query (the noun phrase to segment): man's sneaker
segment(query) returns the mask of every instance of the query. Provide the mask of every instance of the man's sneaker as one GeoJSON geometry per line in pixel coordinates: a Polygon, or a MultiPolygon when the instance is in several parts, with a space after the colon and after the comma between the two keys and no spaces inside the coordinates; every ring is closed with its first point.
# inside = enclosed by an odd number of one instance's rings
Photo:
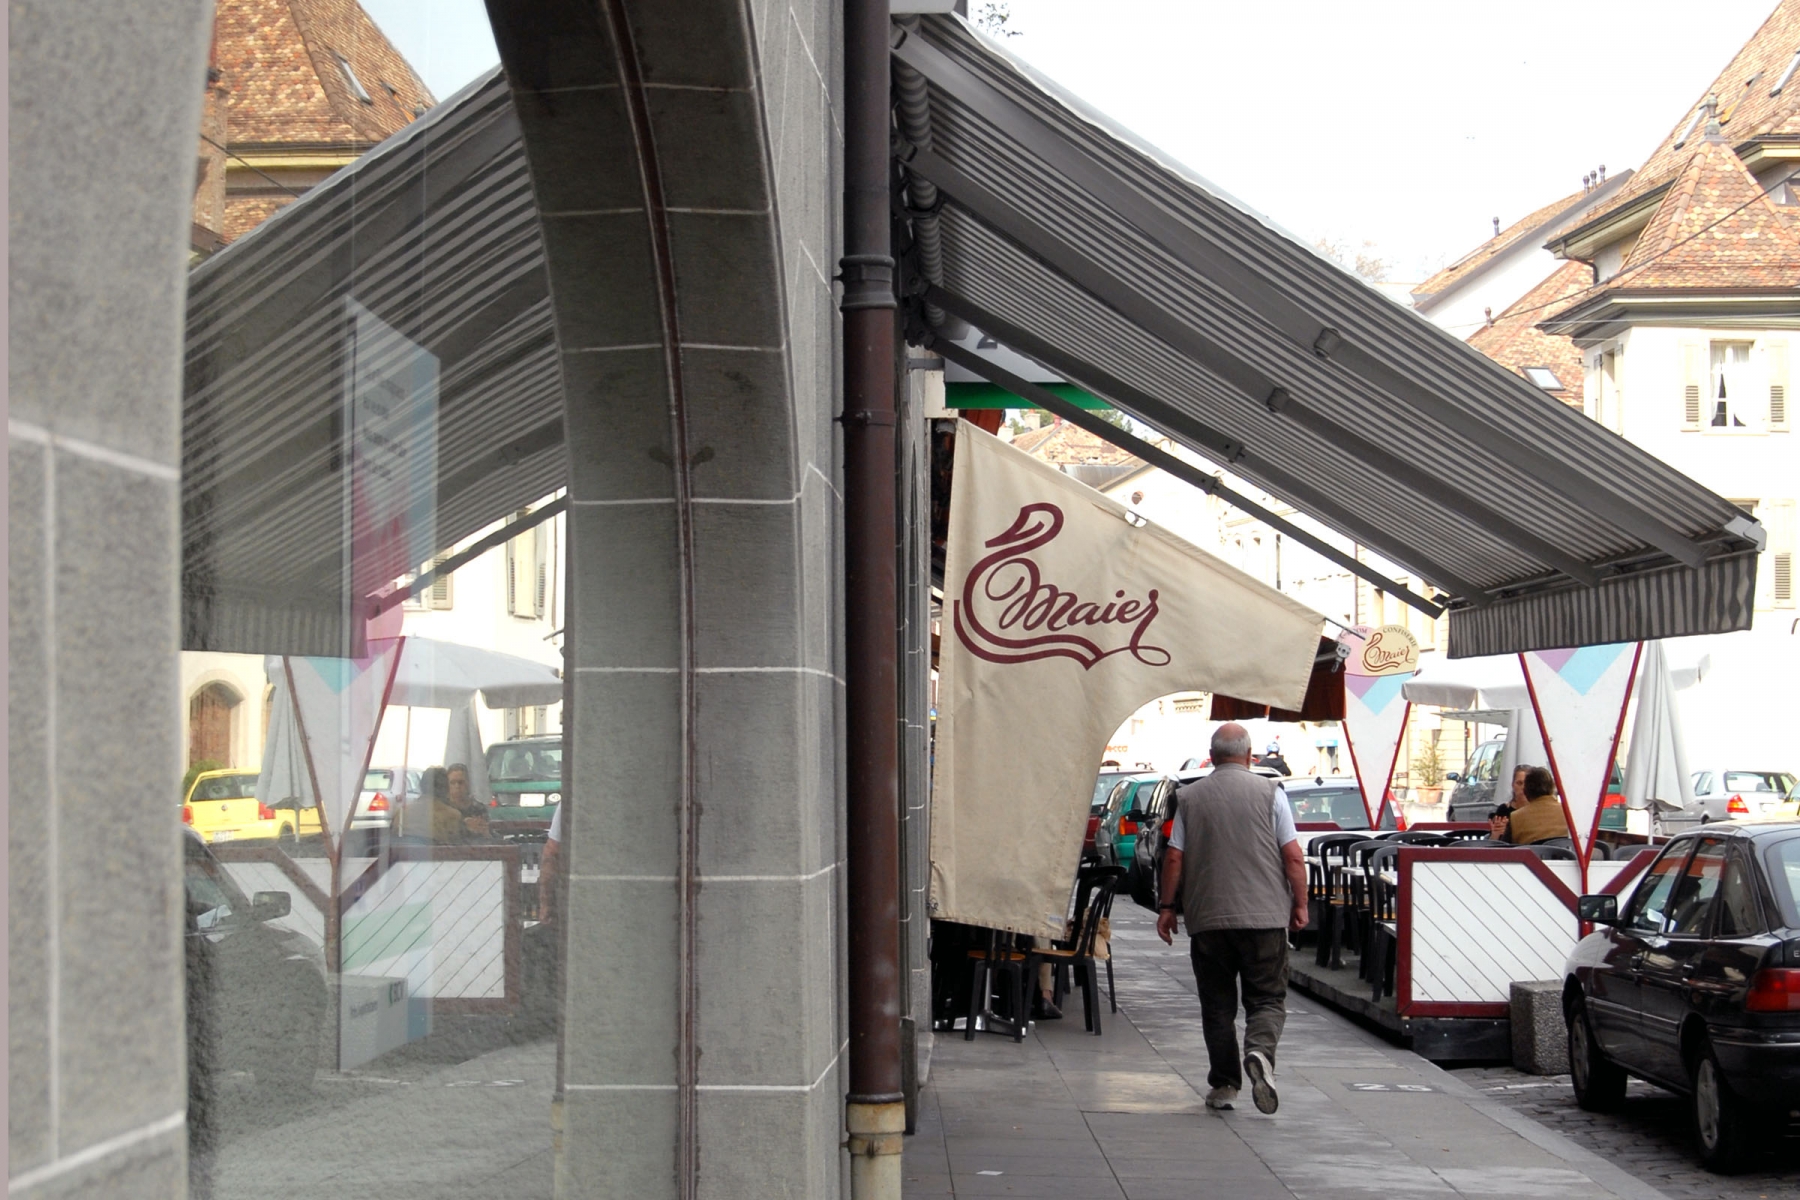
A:
{"type": "Polygon", "coordinates": [[[1251,1084],[1254,1104],[1258,1111],[1268,1115],[1276,1112],[1278,1107],[1278,1096],[1270,1081],[1273,1071],[1267,1057],[1260,1051],[1252,1051],[1245,1056],[1244,1071],[1251,1084]]]}
{"type": "Polygon", "coordinates": [[[1217,1110],[1231,1110],[1239,1093],[1239,1088],[1227,1086],[1220,1086],[1212,1089],[1206,1096],[1205,1103],[1207,1108],[1217,1110]]]}

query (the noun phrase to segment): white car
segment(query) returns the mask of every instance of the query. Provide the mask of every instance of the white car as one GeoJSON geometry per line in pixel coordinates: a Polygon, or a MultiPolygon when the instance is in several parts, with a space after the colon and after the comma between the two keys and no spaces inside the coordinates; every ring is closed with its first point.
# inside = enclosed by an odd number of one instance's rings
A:
{"type": "Polygon", "coordinates": [[[1693,771],[1694,809],[1688,814],[1663,814],[1664,825],[1681,823],[1683,817],[1700,823],[1759,818],[1769,815],[1784,802],[1784,798],[1795,786],[1795,774],[1783,771],[1707,768],[1693,771]]]}
{"type": "Polygon", "coordinates": [[[405,768],[403,786],[395,784],[402,774],[398,767],[370,767],[366,772],[351,823],[351,829],[385,829],[391,826],[395,815],[403,805],[418,796],[422,769],[405,768]]]}

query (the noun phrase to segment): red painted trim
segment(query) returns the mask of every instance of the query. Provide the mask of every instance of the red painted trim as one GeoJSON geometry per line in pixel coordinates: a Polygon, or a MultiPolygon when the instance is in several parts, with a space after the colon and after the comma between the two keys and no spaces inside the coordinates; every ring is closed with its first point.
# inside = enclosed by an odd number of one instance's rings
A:
{"type": "Polygon", "coordinates": [[[1298,832],[1331,832],[1342,831],[1342,827],[1334,821],[1314,821],[1310,822],[1297,822],[1295,827],[1298,832]]]}
{"type": "Polygon", "coordinates": [[[1488,1017],[1506,1015],[1507,1006],[1491,1002],[1455,1002],[1417,1001],[1413,999],[1410,963],[1412,948],[1412,866],[1418,862],[1503,862],[1524,863],[1573,915],[1578,911],[1578,898],[1535,853],[1523,848],[1491,849],[1403,845],[1397,857],[1398,884],[1396,900],[1397,954],[1395,997],[1397,1013],[1402,1016],[1435,1016],[1488,1017]]]}
{"type": "Polygon", "coordinates": [[[1458,822],[1443,821],[1439,822],[1415,822],[1408,825],[1409,830],[1430,832],[1435,831],[1470,830],[1478,829],[1486,830],[1490,827],[1484,822],[1458,822]]]}
{"type": "Polygon", "coordinates": [[[222,863],[259,862],[275,865],[320,912],[323,919],[330,901],[325,892],[309,877],[303,874],[292,858],[275,846],[241,845],[224,844],[210,847],[216,859],[222,863]]]}

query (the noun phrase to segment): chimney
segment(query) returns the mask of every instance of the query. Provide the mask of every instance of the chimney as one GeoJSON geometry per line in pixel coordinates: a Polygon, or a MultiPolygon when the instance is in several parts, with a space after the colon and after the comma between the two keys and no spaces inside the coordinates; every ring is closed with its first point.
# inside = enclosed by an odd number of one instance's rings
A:
{"type": "Polygon", "coordinates": [[[1488,327],[1493,325],[1493,316],[1491,307],[1484,307],[1484,313],[1485,323],[1488,327]]]}
{"type": "Polygon", "coordinates": [[[1723,142],[1722,130],[1718,115],[1718,99],[1715,93],[1709,93],[1703,104],[1703,109],[1706,115],[1704,130],[1705,139],[1710,142],[1723,142]]]}
{"type": "Polygon", "coordinates": [[[1601,164],[1598,169],[1598,181],[1600,184],[1604,184],[1606,179],[1606,168],[1604,164],[1601,164]]]}
{"type": "Polygon", "coordinates": [[[1493,232],[1493,236],[1497,238],[1500,234],[1500,218],[1496,216],[1492,218],[1493,232]]]}

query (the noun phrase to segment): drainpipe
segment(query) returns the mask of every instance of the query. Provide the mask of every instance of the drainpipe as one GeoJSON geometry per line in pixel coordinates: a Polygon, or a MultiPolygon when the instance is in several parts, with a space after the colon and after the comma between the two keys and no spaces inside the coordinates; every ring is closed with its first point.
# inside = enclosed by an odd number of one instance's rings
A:
{"type": "Polygon", "coordinates": [[[889,135],[891,119],[888,0],[845,0],[845,252],[841,262],[845,397],[844,403],[847,804],[847,899],[849,1032],[846,1119],[853,1200],[899,1200],[905,1116],[900,1054],[899,833],[896,630],[896,315],[889,223],[889,135]]]}

